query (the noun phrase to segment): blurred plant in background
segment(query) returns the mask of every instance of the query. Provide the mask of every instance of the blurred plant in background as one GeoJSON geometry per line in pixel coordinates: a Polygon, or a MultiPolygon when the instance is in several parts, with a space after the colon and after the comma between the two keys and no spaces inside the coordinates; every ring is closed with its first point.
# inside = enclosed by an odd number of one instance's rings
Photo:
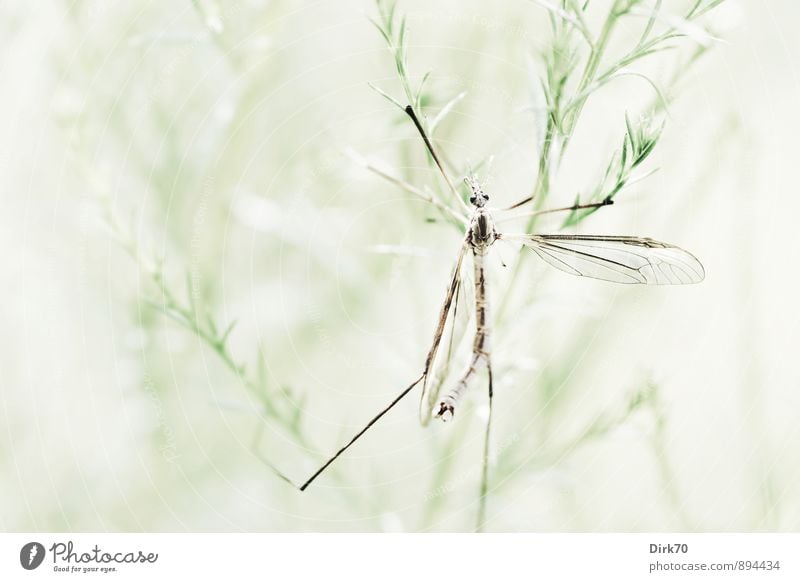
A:
{"type": "MultiPolygon", "coordinates": [[[[627,290],[569,278],[503,248],[492,285],[497,313],[494,453],[487,530],[796,529],[800,516],[795,409],[797,372],[786,366],[765,325],[783,325],[792,293],[754,275],[770,261],[752,240],[781,230],[754,216],[750,192],[777,193],[781,173],[764,171],[751,144],[766,136],[742,111],[768,115],[756,79],[777,77],[744,64],[730,81],[717,37],[741,40],[742,1],[512,1],[491,9],[478,2],[367,4],[196,1],[163,5],[69,2],[33,14],[28,7],[7,8],[2,65],[17,93],[6,92],[7,126],[0,175],[9,197],[2,232],[26,250],[13,264],[9,321],[22,338],[5,346],[3,403],[8,434],[1,465],[14,504],[3,504],[0,520],[10,530],[471,530],[474,522],[484,407],[482,390],[472,393],[455,424],[418,428],[415,402],[393,412],[311,489],[301,495],[274,474],[298,482],[404,385],[421,363],[461,228],[446,209],[447,192],[402,108],[412,104],[456,177],[472,169],[489,176],[493,205],[532,195],[528,210],[612,199],[611,209],[520,219],[517,229],[646,234],[695,250],[712,274],[700,290],[627,290]],[[367,18],[375,15],[393,63],[367,18]],[[733,269],[729,241],[742,241],[733,269]],[[742,103],[726,101],[734,82],[742,103]]],[[[752,11],[765,31],[775,24],[763,12],[752,11]]]]}

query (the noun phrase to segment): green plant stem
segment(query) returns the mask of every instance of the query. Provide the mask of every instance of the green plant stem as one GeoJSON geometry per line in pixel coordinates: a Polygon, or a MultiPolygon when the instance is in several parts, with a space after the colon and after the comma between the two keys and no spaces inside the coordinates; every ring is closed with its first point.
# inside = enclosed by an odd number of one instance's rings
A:
{"type": "MultiPolygon", "coordinates": [[[[583,96],[571,107],[567,121],[564,125],[566,129],[558,156],[558,161],[562,160],[570,139],[584,106],[590,94],[585,91],[592,84],[618,17],[617,7],[619,0],[615,0],[606,18],[596,41],[591,44],[591,50],[582,74],[576,93],[583,96]]],[[[538,164],[538,178],[534,189],[532,202],[534,211],[540,210],[550,193],[553,160],[551,154],[553,141],[556,136],[556,125],[552,115],[548,115],[547,125],[538,164]]],[[[497,315],[498,323],[502,322],[525,259],[525,253],[520,253],[519,259],[516,263],[507,288],[500,303],[497,315]]],[[[539,216],[535,215],[530,217],[525,226],[526,232],[532,232],[539,216]]]]}
{"type": "MultiPolygon", "coordinates": [[[[585,93],[587,89],[593,82],[616,22],[619,16],[618,9],[619,0],[615,0],[604,22],[599,35],[592,48],[576,92],[579,96],[585,93]]],[[[566,125],[566,132],[559,157],[562,158],[566,150],[578,120],[589,95],[585,94],[579,100],[570,113],[566,125]]]]}

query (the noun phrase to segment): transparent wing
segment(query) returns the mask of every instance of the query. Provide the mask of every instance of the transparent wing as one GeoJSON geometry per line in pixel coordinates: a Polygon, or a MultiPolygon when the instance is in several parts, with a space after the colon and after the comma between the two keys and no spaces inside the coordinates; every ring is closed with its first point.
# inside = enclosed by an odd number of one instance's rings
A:
{"type": "MultiPolygon", "coordinates": [[[[448,319],[452,319],[455,326],[455,320],[452,316],[453,307],[457,300],[459,288],[463,286],[461,282],[463,262],[468,246],[465,240],[460,250],[451,277],[444,303],[441,309],[434,334],[433,342],[427,356],[423,373],[423,383],[420,401],[420,422],[426,426],[430,419],[429,409],[432,405],[427,404],[431,399],[435,399],[440,387],[433,377],[438,353],[448,319]]],[[[451,330],[451,337],[455,330],[451,330]]]]}
{"type": "Polygon", "coordinates": [[[459,352],[464,340],[474,307],[474,288],[471,270],[466,268],[462,265],[458,286],[448,318],[448,325],[442,340],[441,350],[432,364],[431,377],[427,385],[420,403],[420,418],[425,425],[433,415],[433,411],[439,400],[439,394],[451,371],[451,363],[459,352]]]}
{"type": "Polygon", "coordinates": [[[567,273],[623,284],[685,284],[698,283],[704,279],[705,271],[699,260],[690,253],[675,246],[646,238],[624,236],[554,235],[503,235],[504,239],[521,242],[551,265],[567,273]]]}

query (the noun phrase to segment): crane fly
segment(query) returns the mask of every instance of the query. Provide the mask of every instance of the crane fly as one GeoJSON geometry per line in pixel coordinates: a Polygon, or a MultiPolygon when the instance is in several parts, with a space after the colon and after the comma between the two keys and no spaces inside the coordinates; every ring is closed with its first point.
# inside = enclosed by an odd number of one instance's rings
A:
{"type": "MultiPolygon", "coordinates": [[[[411,187],[406,188],[461,220],[466,228],[421,374],[372,419],[299,487],[303,492],[337,459],[376,423],[416,387],[422,383],[420,407],[422,423],[426,423],[432,416],[446,422],[454,418],[460,400],[481,372],[487,372],[489,413],[485,428],[482,471],[478,515],[478,529],[483,525],[488,487],[488,465],[494,380],[491,359],[489,299],[487,293],[486,258],[493,245],[500,240],[519,243],[528,248],[553,267],[570,274],[623,284],[688,284],[701,282],[705,275],[703,267],[696,257],[679,247],[647,238],[630,236],[506,233],[498,228],[495,214],[520,208],[533,198],[529,197],[505,209],[493,209],[488,206],[489,197],[481,183],[471,174],[464,179],[470,193],[470,208],[461,198],[413,108],[409,105],[405,110],[420,134],[428,151],[463,211],[459,213],[411,187]],[[472,256],[474,275],[474,305],[475,327],[471,355],[465,370],[454,385],[440,397],[438,387],[433,385],[431,376],[448,319],[453,318],[459,290],[462,286],[462,268],[468,253],[472,256]]],[[[555,212],[597,208],[614,203],[609,197],[599,202],[532,212],[522,216],[532,216],[555,212]]],[[[370,168],[396,184],[400,181],[374,168],[370,168]]]]}

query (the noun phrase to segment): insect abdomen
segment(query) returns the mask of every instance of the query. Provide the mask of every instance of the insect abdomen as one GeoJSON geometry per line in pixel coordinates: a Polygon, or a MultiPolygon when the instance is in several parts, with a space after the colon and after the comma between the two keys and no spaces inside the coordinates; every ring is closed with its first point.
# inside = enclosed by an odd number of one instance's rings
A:
{"type": "Polygon", "coordinates": [[[476,331],[473,346],[473,352],[466,370],[458,382],[440,401],[437,416],[446,421],[453,417],[456,406],[462,395],[472,383],[477,374],[487,365],[490,351],[489,339],[489,314],[484,262],[485,249],[476,249],[473,257],[474,263],[476,331]]]}

